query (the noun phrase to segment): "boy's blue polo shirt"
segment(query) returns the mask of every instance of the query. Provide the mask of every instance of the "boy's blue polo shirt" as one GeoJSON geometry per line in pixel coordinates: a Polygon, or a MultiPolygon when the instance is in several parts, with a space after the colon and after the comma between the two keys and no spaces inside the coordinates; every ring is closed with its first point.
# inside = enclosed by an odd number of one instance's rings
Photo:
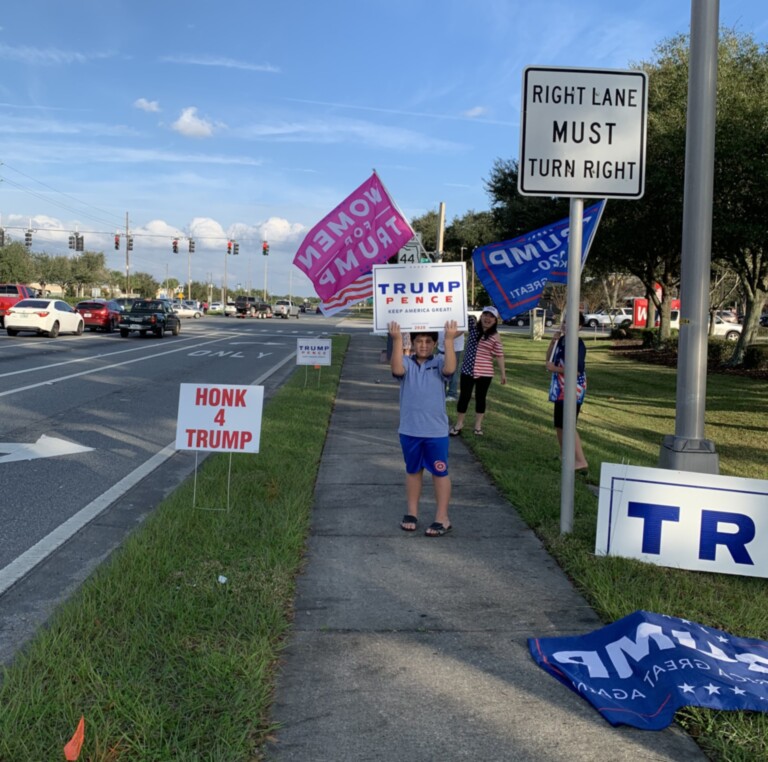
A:
{"type": "Polygon", "coordinates": [[[400,425],[397,433],[418,437],[444,437],[448,435],[449,422],[445,407],[445,383],[447,379],[443,374],[444,355],[430,357],[421,364],[413,357],[404,358],[405,376],[396,378],[400,381],[400,425]]]}

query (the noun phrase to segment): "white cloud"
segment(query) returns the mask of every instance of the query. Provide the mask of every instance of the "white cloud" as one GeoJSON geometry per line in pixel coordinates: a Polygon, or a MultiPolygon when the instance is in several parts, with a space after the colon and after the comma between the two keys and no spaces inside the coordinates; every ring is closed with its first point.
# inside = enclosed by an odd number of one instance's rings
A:
{"type": "Polygon", "coordinates": [[[11,46],[0,43],[0,59],[14,61],[32,65],[56,65],[77,63],[82,64],[95,60],[111,57],[110,53],[85,53],[73,51],[60,50],[55,48],[40,49],[27,46],[11,46]]]}
{"type": "Polygon", "coordinates": [[[468,118],[475,118],[485,116],[488,112],[487,108],[480,106],[476,106],[463,112],[462,115],[468,118]]]}
{"type": "Polygon", "coordinates": [[[334,120],[317,120],[311,120],[268,124],[262,123],[232,130],[233,134],[244,139],[325,144],[346,143],[350,142],[363,145],[406,151],[455,151],[465,149],[464,145],[412,130],[396,127],[388,127],[365,121],[340,119],[334,120]]]}
{"type": "Polygon", "coordinates": [[[200,138],[211,137],[216,129],[224,126],[218,122],[216,125],[209,120],[197,117],[197,107],[188,107],[183,110],[180,116],[171,126],[174,130],[187,137],[200,138]]]}
{"type": "Polygon", "coordinates": [[[280,69],[270,64],[255,64],[222,57],[204,57],[182,56],[168,56],[161,59],[162,62],[170,63],[216,67],[231,68],[250,71],[254,71],[270,73],[280,73],[280,69]]]}
{"type": "Polygon", "coordinates": [[[159,112],[160,109],[158,101],[150,101],[142,97],[136,100],[133,105],[137,108],[143,110],[147,112],[159,112]]]}

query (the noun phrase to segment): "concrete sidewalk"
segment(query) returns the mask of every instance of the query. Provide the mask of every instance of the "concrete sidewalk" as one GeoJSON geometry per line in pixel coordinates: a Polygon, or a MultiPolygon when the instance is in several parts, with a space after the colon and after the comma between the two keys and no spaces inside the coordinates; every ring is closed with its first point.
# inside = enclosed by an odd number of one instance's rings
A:
{"type": "Polygon", "coordinates": [[[546,762],[666,760],[680,762],[706,759],[692,740],[676,728],[657,733],[612,727],[586,702],[535,665],[526,646],[528,637],[576,634],[599,628],[601,622],[505,499],[493,487],[459,437],[451,440],[452,510],[453,533],[441,538],[426,538],[423,531],[435,512],[430,478],[425,480],[419,531],[411,534],[397,528],[405,507],[403,463],[397,435],[398,391],[387,366],[380,362],[383,338],[357,333],[351,339],[318,476],[306,567],[299,580],[294,629],[279,672],[272,721],[281,724],[265,753],[268,760],[291,762],[506,760],[546,762]]]}

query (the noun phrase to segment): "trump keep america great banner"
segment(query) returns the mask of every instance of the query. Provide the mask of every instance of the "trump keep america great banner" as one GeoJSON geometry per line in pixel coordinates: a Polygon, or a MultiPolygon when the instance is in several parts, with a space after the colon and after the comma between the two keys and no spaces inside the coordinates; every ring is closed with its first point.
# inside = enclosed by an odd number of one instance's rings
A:
{"type": "Polygon", "coordinates": [[[686,706],[698,706],[712,709],[768,711],[768,641],[735,636],[727,632],[684,619],[645,611],[637,611],[611,624],[582,636],[529,639],[529,649],[535,661],[547,672],[584,698],[612,725],[627,725],[650,730],[661,730],[671,723],[677,710],[686,706]]]}

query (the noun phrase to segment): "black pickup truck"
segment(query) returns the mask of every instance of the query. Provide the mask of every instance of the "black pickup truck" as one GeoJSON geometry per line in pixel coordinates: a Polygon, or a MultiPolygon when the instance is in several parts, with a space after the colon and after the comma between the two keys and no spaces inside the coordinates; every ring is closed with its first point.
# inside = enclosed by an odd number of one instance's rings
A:
{"type": "Polygon", "coordinates": [[[235,300],[235,306],[238,317],[245,317],[272,318],[272,306],[254,297],[242,296],[237,296],[235,300]]]}
{"type": "Polygon", "coordinates": [[[128,337],[130,333],[138,331],[141,336],[146,336],[149,332],[159,338],[163,337],[165,332],[169,331],[175,336],[179,334],[181,329],[181,320],[175,313],[171,304],[163,300],[151,299],[140,299],[135,301],[128,312],[124,313],[118,325],[122,338],[128,337]]]}

